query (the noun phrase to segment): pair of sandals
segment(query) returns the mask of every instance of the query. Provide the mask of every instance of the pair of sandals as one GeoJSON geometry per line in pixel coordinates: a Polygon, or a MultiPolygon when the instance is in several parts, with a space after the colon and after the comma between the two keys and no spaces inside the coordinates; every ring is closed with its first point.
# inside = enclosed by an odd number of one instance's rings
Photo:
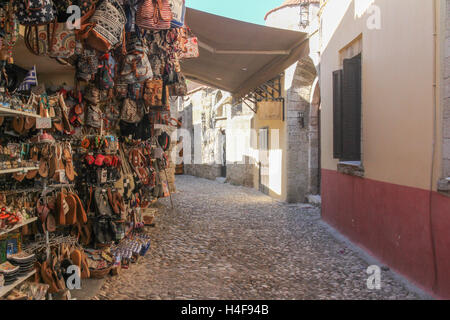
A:
{"type": "Polygon", "coordinates": [[[59,192],[56,199],[56,209],[58,224],[61,225],[67,225],[86,224],[88,220],[87,215],[82,202],[78,195],[72,192],[68,192],[64,191],[59,192]]]}
{"type": "Polygon", "coordinates": [[[41,152],[41,157],[39,165],[39,175],[44,178],[49,177],[58,182],[62,182],[60,172],[64,172],[66,177],[70,181],[74,181],[77,174],[74,168],[70,143],[65,143],[63,144],[57,144],[53,146],[47,145],[44,146],[41,152]]]}
{"type": "Polygon", "coordinates": [[[42,263],[36,262],[36,267],[39,271],[36,276],[41,277],[44,283],[49,285],[48,293],[55,294],[62,294],[67,290],[66,281],[68,276],[66,272],[67,268],[72,265],[78,266],[81,274],[81,278],[85,279],[90,277],[90,273],[86,255],[81,250],[75,249],[71,251],[67,248],[63,248],[61,254],[58,256],[54,250],[49,258],[42,263]]]}
{"type": "Polygon", "coordinates": [[[26,134],[35,127],[36,123],[36,118],[32,117],[15,117],[12,122],[11,124],[14,131],[20,135],[24,135],[26,134]]]}
{"type": "Polygon", "coordinates": [[[72,129],[71,124],[69,120],[67,107],[65,103],[64,95],[61,93],[57,94],[49,97],[48,99],[50,107],[55,111],[55,115],[52,120],[53,128],[57,131],[61,133],[65,132],[70,133],[72,129]]]}
{"type": "Polygon", "coordinates": [[[155,184],[156,178],[156,173],[153,167],[148,163],[147,159],[150,155],[149,153],[146,157],[140,149],[141,148],[135,148],[130,151],[129,158],[129,162],[134,170],[136,176],[143,185],[147,186],[151,185],[151,186],[155,184]]]}

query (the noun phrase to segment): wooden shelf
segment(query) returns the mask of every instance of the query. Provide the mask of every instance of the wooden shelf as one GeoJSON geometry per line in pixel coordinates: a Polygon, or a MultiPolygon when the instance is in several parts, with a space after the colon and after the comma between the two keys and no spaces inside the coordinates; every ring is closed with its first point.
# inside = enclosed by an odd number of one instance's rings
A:
{"type": "Polygon", "coordinates": [[[17,286],[22,283],[37,272],[36,271],[35,269],[26,275],[22,277],[20,277],[13,283],[9,285],[2,287],[0,287],[0,297],[2,297],[4,296],[17,286]]]}
{"type": "Polygon", "coordinates": [[[34,222],[39,218],[35,217],[34,217],[14,226],[14,227],[5,231],[0,232],[0,236],[1,236],[17,229],[24,226],[34,222]]]}
{"type": "Polygon", "coordinates": [[[0,116],[24,116],[37,118],[41,118],[41,116],[37,114],[12,109],[3,107],[0,107],[0,116]]]}
{"type": "Polygon", "coordinates": [[[0,175],[3,174],[7,174],[20,172],[27,173],[28,171],[39,170],[39,167],[19,167],[21,168],[7,169],[0,170],[0,175]]]}

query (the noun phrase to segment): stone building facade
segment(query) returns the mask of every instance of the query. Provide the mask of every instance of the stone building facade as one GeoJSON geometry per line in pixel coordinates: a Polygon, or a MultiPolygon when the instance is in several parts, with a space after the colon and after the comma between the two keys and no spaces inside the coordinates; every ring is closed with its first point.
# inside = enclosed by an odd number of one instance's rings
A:
{"type": "Polygon", "coordinates": [[[320,95],[317,72],[318,58],[318,42],[317,31],[319,26],[317,16],[319,5],[319,0],[288,0],[279,7],[268,12],[265,18],[267,26],[303,32],[307,33],[311,54],[288,68],[281,77],[282,95],[284,102],[282,118],[275,120],[267,120],[258,104],[248,106],[244,103],[236,103],[227,92],[206,87],[195,88],[181,103],[184,135],[193,137],[183,142],[186,150],[191,150],[189,154],[184,153],[185,173],[209,179],[223,177],[230,183],[256,188],[280,200],[290,202],[304,202],[308,194],[320,194],[319,128],[319,115],[320,95]],[[265,140],[261,138],[262,133],[267,134],[265,140]],[[262,147],[262,141],[266,141],[266,146],[262,147]]]}
{"type": "Polygon", "coordinates": [[[319,48],[318,23],[319,1],[311,0],[287,0],[279,7],[267,13],[265,19],[268,26],[309,33],[310,55],[302,59],[285,71],[285,88],[286,92],[285,101],[286,114],[285,118],[287,131],[286,138],[287,173],[286,202],[302,202],[308,194],[320,194],[320,162],[319,158],[320,142],[319,121],[320,91],[318,83],[319,48]]]}
{"type": "Polygon", "coordinates": [[[249,144],[249,136],[245,137],[242,133],[249,133],[251,128],[251,110],[241,105],[232,105],[232,99],[229,93],[209,87],[200,87],[190,92],[186,99],[179,99],[180,107],[178,114],[182,121],[182,128],[178,134],[183,140],[185,174],[192,175],[212,180],[222,177],[231,183],[253,187],[253,177],[250,168],[251,164],[245,158],[245,151],[249,144]]]}

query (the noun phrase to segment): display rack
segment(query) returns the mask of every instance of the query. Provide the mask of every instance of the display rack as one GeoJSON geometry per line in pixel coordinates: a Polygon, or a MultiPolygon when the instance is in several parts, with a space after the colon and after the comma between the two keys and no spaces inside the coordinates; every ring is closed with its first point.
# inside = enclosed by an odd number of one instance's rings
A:
{"type": "Polygon", "coordinates": [[[24,276],[20,277],[13,283],[12,284],[1,287],[0,288],[0,297],[3,297],[13,289],[36,273],[36,270],[34,269],[24,276]]]}
{"type": "Polygon", "coordinates": [[[8,233],[13,231],[19,228],[34,222],[39,218],[35,217],[34,217],[14,226],[14,227],[5,231],[0,232],[0,236],[1,236],[8,233]]]}
{"type": "Polygon", "coordinates": [[[41,116],[40,115],[29,112],[21,111],[8,108],[4,107],[0,107],[0,116],[23,116],[37,118],[41,118],[41,116]]]}
{"type": "Polygon", "coordinates": [[[29,171],[39,170],[39,167],[19,167],[21,168],[7,169],[0,170],[0,175],[3,174],[17,173],[19,172],[26,173],[29,171]]]}

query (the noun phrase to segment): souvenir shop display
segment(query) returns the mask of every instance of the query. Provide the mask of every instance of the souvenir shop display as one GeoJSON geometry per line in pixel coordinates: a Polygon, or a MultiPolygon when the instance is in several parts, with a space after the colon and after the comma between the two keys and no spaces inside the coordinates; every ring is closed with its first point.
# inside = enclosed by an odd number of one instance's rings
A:
{"type": "Polygon", "coordinates": [[[157,209],[153,206],[158,199],[171,196],[167,171],[170,165],[169,153],[172,143],[171,132],[182,125],[170,113],[170,98],[187,95],[186,80],[181,70],[180,60],[198,57],[198,40],[184,23],[186,9],[184,0],[8,0],[0,3],[0,299],[19,300],[72,299],[67,285],[71,266],[76,266],[81,279],[98,278],[116,274],[134,264],[152,248],[147,227],[154,226],[157,209]],[[39,70],[35,67],[21,80],[11,71],[20,25],[24,27],[23,39],[26,49],[34,55],[73,67],[74,85],[38,83],[39,70]],[[69,29],[65,23],[69,17],[67,7],[77,4],[81,10],[80,29],[69,29]]]}

